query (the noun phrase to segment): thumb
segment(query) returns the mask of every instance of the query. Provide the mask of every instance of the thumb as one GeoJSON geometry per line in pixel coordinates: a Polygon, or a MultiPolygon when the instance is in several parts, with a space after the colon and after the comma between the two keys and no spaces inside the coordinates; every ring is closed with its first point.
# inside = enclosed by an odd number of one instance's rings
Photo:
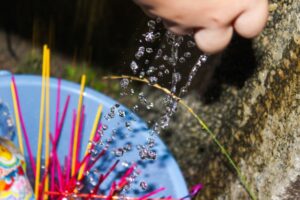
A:
{"type": "Polygon", "coordinates": [[[197,46],[203,51],[208,54],[211,54],[216,53],[224,49],[229,43],[231,39],[233,33],[233,29],[230,25],[226,27],[218,28],[213,28],[199,29],[199,30],[195,32],[194,36],[197,46]]]}
{"type": "Polygon", "coordinates": [[[267,21],[268,15],[268,1],[266,0],[255,1],[255,3],[252,3],[250,8],[246,9],[243,13],[241,13],[235,21],[234,24],[234,28],[237,33],[244,37],[249,38],[255,37],[257,35],[262,31],[267,21]]]}

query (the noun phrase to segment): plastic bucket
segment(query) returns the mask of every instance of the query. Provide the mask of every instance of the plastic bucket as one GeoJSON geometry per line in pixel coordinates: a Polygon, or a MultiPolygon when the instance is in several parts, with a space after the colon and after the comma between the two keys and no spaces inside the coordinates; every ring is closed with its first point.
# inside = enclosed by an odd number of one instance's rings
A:
{"type": "MultiPolygon", "coordinates": [[[[156,196],[172,195],[175,198],[179,198],[188,194],[187,187],[181,172],[176,162],[163,142],[157,137],[155,149],[157,153],[157,161],[140,161],[136,145],[141,144],[145,144],[149,135],[147,125],[137,116],[128,109],[122,106],[119,107],[126,111],[126,119],[116,117],[108,122],[102,117],[108,113],[110,108],[117,103],[117,102],[106,96],[86,87],[84,94],[85,118],[82,139],[82,144],[83,148],[81,151],[83,156],[84,149],[88,143],[90,131],[96,114],[98,105],[102,103],[103,109],[101,123],[108,125],[108,130],[104,131],[106,136],[116,127],[118,137],[113,145],[108,149],[112,150],[117,147],[123,146],[127,143],[131,143],[133,147],[131,151],[123,155],[120,159],[126,161],[138,163],[138,167],[142,172],[139,179],[147,182],[151,189],[162,187],[167,189],[156,196]],[[126,120],[131,122],[131,133],[124,125],[126,120]]],[[[34,154],[36,153],[38,136],[40,103],[41,83],[41,77],[29,75],[16,75],[15,77],[17,86],[19,93],[20,102],[26,128],[29,135],[31,147],[34,154]]],[[[72,115],[73,110],[77,108],[80,87],[78,84],[62,80],[61,83],[61,100],[60,113],[62,113],[64,102],[69,94],[71,97],[63,128],[60,141],[58,145],[58,152],[61,163],[68,152],[70,138],[72,115]]],[[[6,73],[2,73],[0,77],[0,97],[8,106],[13,114],[12,96],[10,89],[11,76],[6,73]]],[[[54,132],[55,116],[56,100],[58,81],[54,78],[50,78],[50,106],[51,114],[50,131],[54,132]]],[[[101,165],[111,166],[117,158],[108,150],[108,157],[101,165]]],[[[105,189],[106,185],[112,180],[107,180],[100,189],[105,189]]],[[[115,173],[125,168],[120,164],[115,173]]],[[[110,176],[113,178],[119,175],[115,174],[110,176]]],[[[129,195],[138,195],[134,192],[129,195]]],[[[14,138],[17,145],[16,136],[14,138]]],[[[141,191],[137,184],[138,189],[141,191]]]]}

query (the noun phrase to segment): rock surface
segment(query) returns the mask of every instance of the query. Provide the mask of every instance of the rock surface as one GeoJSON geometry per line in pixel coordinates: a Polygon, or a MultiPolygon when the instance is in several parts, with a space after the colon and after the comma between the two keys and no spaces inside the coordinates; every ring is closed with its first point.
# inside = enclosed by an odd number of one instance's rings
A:
{"type": "MultiPolygon", "coordinates": [[[[241,49],[241,45],[251,46],[250,41],[238,40],[223,54],[220,67],[218,65],[207,94],[201,97],[204,101],[200,101],[196,93],[191,94],[184,99],[205,121],[228,150],[246,178],[250,188],[259,200],[300,199],[299,193],[300,171],[300,2],[288,0],[273,0],[270,4],[270,16],[267,26],[262,34],[253,41],[252,48],[241,49]]],[[[170,128],[171,138],[166,133],[165,138],[181,167],[187,180],[191,184],[202,182],[205,187],[198,199],[230,199],[235,200],[250,199],[239,181],[235,172],[210,138],[197,124],[190,114],[184,108],[180,108],[170,128]]]]}

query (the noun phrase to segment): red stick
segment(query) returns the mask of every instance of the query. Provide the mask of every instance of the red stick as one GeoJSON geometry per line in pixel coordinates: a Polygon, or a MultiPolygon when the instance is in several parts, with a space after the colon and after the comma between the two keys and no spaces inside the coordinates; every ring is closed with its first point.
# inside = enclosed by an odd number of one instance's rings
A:
{"type": "MultiPolygon", "coordinates": [[[[61,166],[57,155],[57,150],[58,149],[54,148],[51,153],[52,155],[51,154],[52,159],[52,163],[51,164],[53,170],[56,166],[57,172],[57,176],[59,184],[59,187],[62,192],[63,187],[61,186],[63,186],[61,166]]],[[[52,146],[54,146],[54,142],[51,134],[50,133],[50,137],[52,144],[52,146]]],[[[55,173],[51,174],[53,175],[53,186],[54,188],[55,173]]],[[[49,162],[50,163],[51,159],[49,162]]]]}
{"type": "Polygon", "coordinates": [[[118,185],[118,188],[122,188],[126,185],[128,181],[127,182],[127,177],[133,172],[135,167],[136,167],[136,163],[134,163],[125,173],[121,178],[121,179],[118,185]]]}
{"type": "Polygon", "coordinates": [[[95,164],[106,152],[107,151],[103,149],[91,164],[87,167],[87,171],[90,171],[91,169],[95,164]]]}
{"type": "Polygon", "coordinates": [[[149,197],[154,195],[166,189],[163,187],[161,188],[160,188],[149,193],[139,198],[138,200],[147,200],[149,197]]]}
{"type": "Polygon", "coordinates": [[[18,91],[15,80],[14,76],[12,76],[12,81],[16,95],[17,106],[18,108],[19,114],[22,130],[24,136],[27,149],[30,161],[31,169],[32,167],[34,178],[36,175],[36,168],[34,158],[32,153],[30,144],[28,136],[25,125],[24,121],[20,104],[18,91]]]}
{"type": "MultiPolygon", "coordinates": [[[[79,194],[75,194],[79,197],[84,198],[102,199],[106,199],[108,197],[104,195],[94,195],[81,193],[77,193],[79,194]]],[[[73,194],[73,193],[60,192],[54,191],[49,191],[44,193],[50,196],[54,196],[67,197],[73,194]]],[[[135,200],[139,200],[139,198],[133,197],[123,197],[113,196],[112,199],[121,199],[135,200]]],[[[150,198],[153,200],[170,200],[169,198],[150,198]]],[[[171,200],[176,200],[177,199],[173,199],[171,200]]]]}
{"type": "Polygon", "coordinates": [[[93,192],[92,194],[96,194],[97,193],[100,186],[106,179],[110,174],[116,167],[119,162],[119,160],[117,160],[112,167],[110,167],[109,171],[104,175],[105,176],[101,175],[96,186],[94,187],[93,192]]]}
{"type": "MultiPolygon", "coordinates": [[[[97,133],[102,129],[102,124],[100,123],[98,127],[97,131],[94,137],[93,142],[97,142],[101,139],[101,135],[97,133]]],[[[87,164],[85,164],[84,169],[85,172],[87,169],[88,164],[90,161],[90,156],[89,159],[87,162],[87,164]]],[[[90,149],[90,150],[94,148],[94,147],[93,143],[90,149]]]]}
{"type": "Polygon", "coordinates": [[[59,126],[59,128],[57,132],[56,131],[55,140],[55,145],[56,147],[59,140],[60,136],[63,126],[66,115],[70,100],[70,95],[68,95],[67,99],[64,106],[63,114],[60,121],[59,126]]]}
{"type": "Polygon", "coordinates": [[[68,163],[66,171],[66,183],[70,182],[69,181],[71,169],[72,155],[73,146],[74,136],[75,129],[76,117],[76,110],[73,110],[73,118],[72,123],[71,136],[69,148],[68,163]]]}
{"type": "MultiPolygon", "coordinates": [[[[61,79],[58,79],[57,88],[57,93],[56,106],[56,110],[55,127],[55,132],[54,139],[56,139],[56,135],[58,134],[59,118],[60,101],[60,91],[61,83],[61,79]]],[[[55,175],[55,171],[54,167],[56,164],[55,160],[53,160],[53,164],[51,166],[51,182],[50,187],[53,192],[54,189],[55,175]]],[[[56,144],[55,146],[53,142],[52,144],[52,148],[56,153],[56,144]]]]}

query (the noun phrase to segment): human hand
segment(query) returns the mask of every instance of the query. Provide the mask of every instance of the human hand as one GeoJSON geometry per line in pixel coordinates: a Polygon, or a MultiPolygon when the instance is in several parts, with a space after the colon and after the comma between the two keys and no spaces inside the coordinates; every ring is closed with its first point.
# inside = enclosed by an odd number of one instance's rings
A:
{"type": "Polygon", "coordinates": [[[250,38],[254,37],[260,33],[264,27],[266,23],[268,15],[268,0],[134,0],[144,11],[147,14],[152,17],[156,16],[162,18],[166,28],[175,33],[181,35],[189,33],[193,33],[198,47],[206,53],[210,54],[218,52],[225,48],[229,43],[235,30],[242,37],[250,38]]]}

